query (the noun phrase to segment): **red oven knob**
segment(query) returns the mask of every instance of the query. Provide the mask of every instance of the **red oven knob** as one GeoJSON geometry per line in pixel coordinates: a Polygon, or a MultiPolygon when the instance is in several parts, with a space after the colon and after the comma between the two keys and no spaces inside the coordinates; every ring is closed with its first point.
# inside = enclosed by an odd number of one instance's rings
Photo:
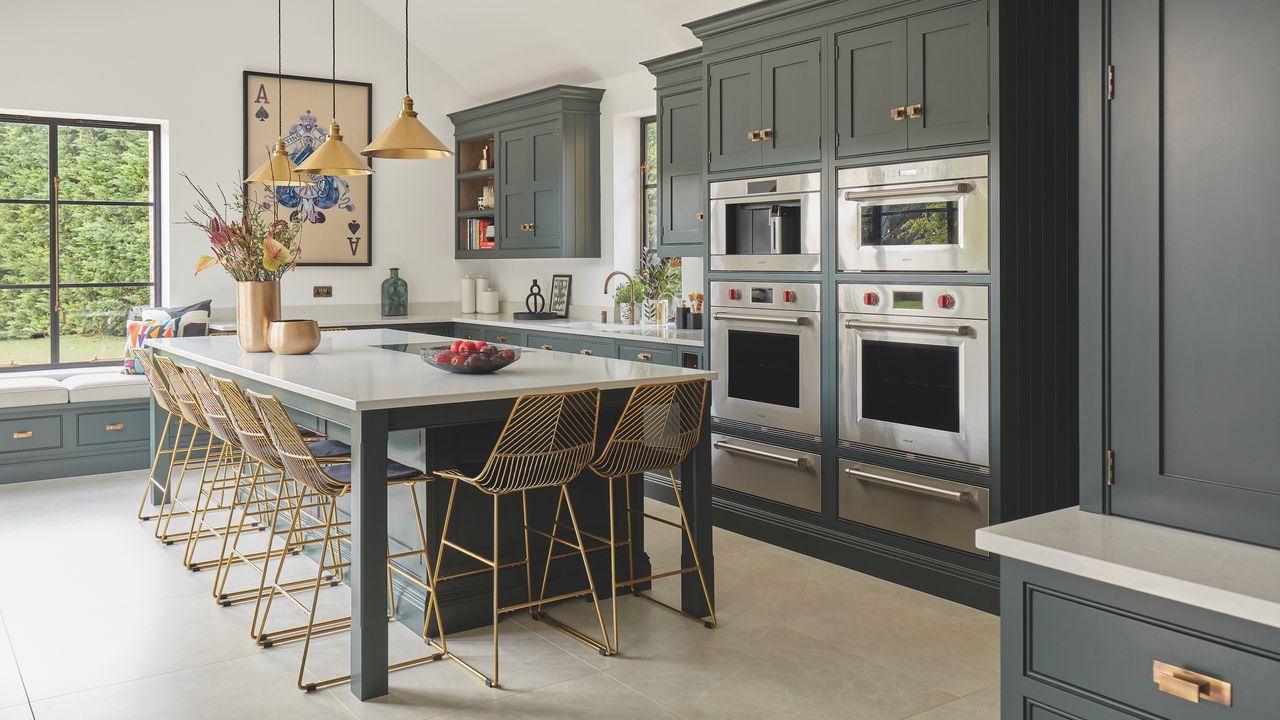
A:
{"type": "Polygon", "coordinates": [[[954,296],[950,294],[943,294],[938,297],[937,303],[939,308],[944,309],[950,309],[954,308],[956,304],[956,300],[954,296]]]}
{"type": "Polygon", "coordinates": [[[731,300],[738,300],[741,298],[741,294],[740,290],[736,289],[728,289],[728,298],[731,300]]]}
{"type": "Polygon", "coordinates": [[[785,290],[783,293],[783,301],[786,303],[794,303],[796,300],[796,293],[791,290],[785,290]]]}
{"type": "Polygon", "coordinates": [[[880,299],[878,293],[874,292],[865,292],[863,298],[864,304],[868,306],[878,306],[880,299]]]}

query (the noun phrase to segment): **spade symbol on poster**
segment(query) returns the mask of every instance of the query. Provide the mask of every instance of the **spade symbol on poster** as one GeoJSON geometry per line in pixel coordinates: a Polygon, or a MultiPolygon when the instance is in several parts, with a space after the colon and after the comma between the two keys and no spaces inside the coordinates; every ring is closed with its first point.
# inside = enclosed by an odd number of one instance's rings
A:
{"type": "Polygon", "coordinates": [[[260,106],[254,116],[261,122],[265,122],[269,118],[269,114],[265,107],[260,106]]]}
{"type": "Polygon", "coordinates": [[[359,222],[355,221],[348,222],[349,231],[354,235],[358,232],[361,226],[359,222]]]}

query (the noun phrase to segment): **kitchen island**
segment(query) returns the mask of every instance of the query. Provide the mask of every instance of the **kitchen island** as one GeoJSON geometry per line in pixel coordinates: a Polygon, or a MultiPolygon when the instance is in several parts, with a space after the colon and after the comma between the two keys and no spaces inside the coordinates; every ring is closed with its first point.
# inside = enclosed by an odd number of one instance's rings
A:
{"type": "MultiPolygon", "coordinates": [[[[352,618],[351,629],[351,691],[363,700],[387,693],[388,595],[385,566],[388,531],[388,495],[385,481],[363,482],[365,477],[382,478],[388,454],[428,471],[483,460],[519,395],[596,388],[601,390],[598,442],[604,442],[634,386],[715,377],[715,373],[553,351],[525,350],[520,361],[492,375],[454,375],[426,365],[415,352],[419,345],[448,344],[450,338],[386,329],[324,332],[320,347],[311,355],[291,356],[242,352],[234,336],[150,340],[152,350],[215,375],[232,378],[244,388],[277,396],[300,420],[313,422],[331,436],[349,441],[352,447],[352,486],[350,504],[352,618]]],[[[704,408],[701,442],[680,467],[680,489],[709,588],[714,596],[709,431],[709,408],[704,408]]],[[[461,581],[439,591],[448,631],[474,625],[489,612],[490,594],[461,581]]],[[[571,484],[582,517],[607,518],[603,481],[588,473],[571,484]]],[[[704,617],[709,613],[696,574],[682,575],[682,609],[691,614],[704,617]]],[[[426,500],[428,537],[438,538],[443,497],[435,497],[434,482],[426,500]]],[[[643,551],[643,523],[636,523],[637,577],[648,573],[643,551]]],[[[626,507],[636,514],[643,505],[642,483],[634,481],[626,507]]],[[[153,443],[165,418],[152,402],[153,443]]],[[[488,514],[477,511],[488,503],[455,509],[488,519],[488,514]]],[[[690,546],[684,542],[682,563],[692,565],[690,546]]],[[[544,508],[530,502],[530,524],[544,508]]],[[[477,549],[488,529],[474,528],[477,549]]],[[[570,572],[556,579],[563,584],[576,582],[570,572]]]]}

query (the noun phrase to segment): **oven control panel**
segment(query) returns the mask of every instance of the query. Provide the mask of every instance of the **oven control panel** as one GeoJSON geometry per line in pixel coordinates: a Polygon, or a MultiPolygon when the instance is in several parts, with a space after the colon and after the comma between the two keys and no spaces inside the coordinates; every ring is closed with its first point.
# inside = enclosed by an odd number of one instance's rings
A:
{"type": "Polygon", "coordinates": [[[820,309],[820,286],[815,283],[786,283],[739,281],[713,281],[711,285],[710,305],[716,307],[727,307],[803,311],[816,311],[820,309]]]}
{"type": "Polygon", "coordinates": [[[957,286],[889,284],[870,284],[859,283],[839,285],[839,312],[852,313],[935,317],[953,317],[975,319],[988,319],[988,287],[971,285],[957,286]]]}

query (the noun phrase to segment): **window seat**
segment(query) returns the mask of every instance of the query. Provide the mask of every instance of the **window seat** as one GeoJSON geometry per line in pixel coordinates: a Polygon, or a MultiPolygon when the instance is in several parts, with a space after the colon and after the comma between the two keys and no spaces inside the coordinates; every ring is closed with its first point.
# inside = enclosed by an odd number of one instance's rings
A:
{"type": "Polygon", "coordinates": [[[149,389],[145,376],[124,374],[116,370],[111,372],[102,371],[71,374],[59,379],[47,375],[27,374],[14,377],[0,376],[0,408],[12,408],[69,403],[130,400],[147,400],[149,389]]]}

